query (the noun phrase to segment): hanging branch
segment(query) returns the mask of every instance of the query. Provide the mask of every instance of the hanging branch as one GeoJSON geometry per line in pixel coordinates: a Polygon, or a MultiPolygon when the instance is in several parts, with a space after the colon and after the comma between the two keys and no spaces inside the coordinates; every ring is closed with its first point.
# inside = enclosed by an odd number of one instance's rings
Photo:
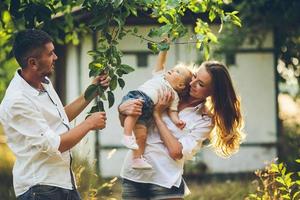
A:
{"type": "MultiPolygon", "coordinates": [[[[122,53],[118,48],[119,41],[125,36],[129,34],[148,42],[148,49],[155,53],[169,48],[168,44],[155,41],[154,38],[160,41],[164,35],[168,35],[173,44],[195,44],[197,48],[204,52],[204,59],[209,59],[209,45],[218,42],[217,36],[212,33],[209,24],[217,19],[222,23],[231,23],[241,27],[240,19],[236,16],[238,12],[225,12],[222,8],[224,4],[223,0],[188,0],[169,1],[161,0],[118,0],[114,1],[75,0],[71,1],[43,1],[43,4],[38,1],[18,1],[20,4],[12,4],[11,1],[5,1],[0,7],[1,14],[0,27],[0,35],[9,38],[16,32],[25,28],[42,28],[51,34],[57,43],[62,44],[72,43],[76,45],[80,42],[78,38],[85,35],[89,32],[96,31],[100,33],[96,48],[87,53],[93,57],[93,61],[89,64],[89,77],[96,76],[104,72],[108,73],[111,79],[110,84],[108,89],[91,84],[85,92],[85,98],[89,99],[97,95],[99,100],[90,112],[94,112],[104,110],[103,101],[107,101],[110,108],[114,103],[114,96],[113,92],[118,86],[122,88],[126,85],[122,75],[135,71],[132,67],[121,62],[122,53]],[[125,30],[126,19],[130,16],[138,17],[138,12],[145,12],[150,13],[149,17],[154,19],[161,25],[150,30],[147,37],[137,34],[137,29],[131,30],[125,30]],[[194,26],[194,35],[196,41],[188,42],[175,42],[180,38],[184,37],[187,33],[187,28],[182,22],[182,18],[185,14],[190,12],[197,16],[208,15],[209,22],[197,17],[194,26]],[[76,20],[73,12],[78,11],[79,7],[82,12],[89,13],[90,18],[88,23],[76,20]],[[8,25],[17,31],[5,32],[8,25]]],[[[0,43],[0,48],[11,43],[11,38],[0,43]]],[[[7,58],[0,55],[0,63],[7,58]]]]}

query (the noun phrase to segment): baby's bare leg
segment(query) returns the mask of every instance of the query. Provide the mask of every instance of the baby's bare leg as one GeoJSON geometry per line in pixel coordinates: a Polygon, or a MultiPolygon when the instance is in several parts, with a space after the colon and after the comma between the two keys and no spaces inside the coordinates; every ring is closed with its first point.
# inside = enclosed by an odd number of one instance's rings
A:
{"type": "Polygon", "coordinates": [[[146,143],[147,135],[147,130],[146,126],[145,126],[141,124],[136,124],[136,126],[134,128],[134,132],[139,149],[137,150],[133,150],[133,158],[140,158],[144,153],[146,143]]]}
{"type": "Polygon", "coordinates": [[[139,116],[132,116],[128,115],[130,116],[126,116],[124,120],[124,134],[128,136],[131,136],[134,128],[136,126],[137,118],[138,120],[139,116]]]}

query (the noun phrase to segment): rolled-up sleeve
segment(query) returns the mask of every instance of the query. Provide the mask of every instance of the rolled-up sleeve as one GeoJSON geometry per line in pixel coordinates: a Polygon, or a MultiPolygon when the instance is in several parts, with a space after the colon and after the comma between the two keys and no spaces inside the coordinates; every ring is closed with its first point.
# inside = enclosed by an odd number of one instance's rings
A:
{"type": "Polygon", "coordinates": [[[189,129],[187,133],[181,137],[179,138],[179,142],[180,142],[182,146],[182,150],[183,158],[186,159],[191,159],[199,149],[201,146],[203,141],[207,139],[212,128],[212,123],[211,118],[204,116],[196,122],[191,129],[189,129]]]}
{"type": "Polygon", "coordinates": [[[25,141],[26,145],[39,149],[39,151],[46,153],[50,155],[56,154],[60,154],[58,149],[60,144],[60,136],[53,131],[48,125],[47,122],[39,110],[28,100],[24,98],[19,98],[11,104],[8,115],[10,119],[10,128],[17,132],[25,137],[25,141]]]}

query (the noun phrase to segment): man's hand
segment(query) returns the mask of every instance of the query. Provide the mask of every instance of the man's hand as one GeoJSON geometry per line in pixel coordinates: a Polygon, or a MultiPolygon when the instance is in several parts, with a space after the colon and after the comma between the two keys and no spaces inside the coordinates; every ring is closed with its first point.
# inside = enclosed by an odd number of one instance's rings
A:
{"type": "Polygon", "coordinates": [[[105,73],[103,74],[102,74],[98,76],[93,79],[92,84],[99,85],[99,84],[104,88],[106,89],[109,85],[111,78],[107,75],[109,74],[105,73]]]}
{"type": "Polygon", "coordinates": [[[104,112],[94,112],[96,113],[92,113],[86,120],[86,123],[88,123],[90,127],[91,130],[101,129],[105,128],[106,124],[106,113],[104,112]]]}

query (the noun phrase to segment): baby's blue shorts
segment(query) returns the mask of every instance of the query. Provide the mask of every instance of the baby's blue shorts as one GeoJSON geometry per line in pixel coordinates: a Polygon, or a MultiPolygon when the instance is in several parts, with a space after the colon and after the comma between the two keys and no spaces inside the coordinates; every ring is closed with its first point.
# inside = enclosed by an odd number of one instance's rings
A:
{"type": "Polygon", "coordinates": [[[137,123],[137,124],[141,124],[146,126],[148,127],[152,122],[153,116],[152,118],[154,104],[150,97],[143,92],[138,90],[132,90],[134,91],[129,91],[122,99],[121,104],[126,101],[128,100],[135,99],[140,99],[144,101],[142,109],[142,115],[138,118],[137,123]]]}

